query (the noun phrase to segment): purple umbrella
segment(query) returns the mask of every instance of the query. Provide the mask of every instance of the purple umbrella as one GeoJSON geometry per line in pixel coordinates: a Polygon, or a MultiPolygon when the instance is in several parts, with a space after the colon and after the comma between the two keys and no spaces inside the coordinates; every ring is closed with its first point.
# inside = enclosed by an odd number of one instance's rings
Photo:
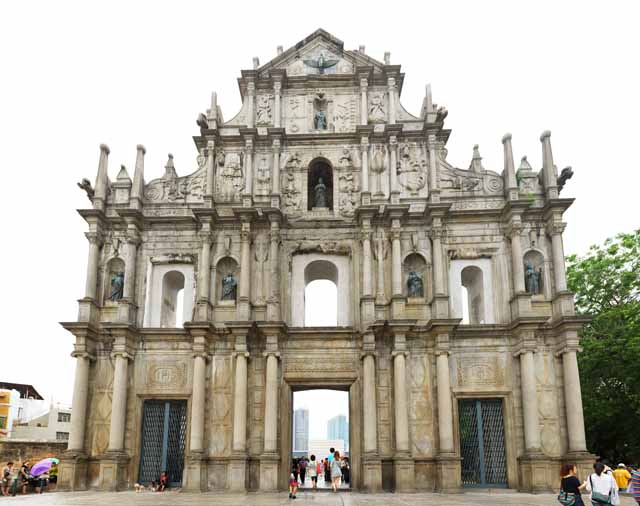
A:
{"type": "Polygon", "coordinates": [[[30,472],[32,476],[36,477],[47,472],[52,468],[53,462],[49,459],[45,459],[38,462],[32,467],[30,472]]]}

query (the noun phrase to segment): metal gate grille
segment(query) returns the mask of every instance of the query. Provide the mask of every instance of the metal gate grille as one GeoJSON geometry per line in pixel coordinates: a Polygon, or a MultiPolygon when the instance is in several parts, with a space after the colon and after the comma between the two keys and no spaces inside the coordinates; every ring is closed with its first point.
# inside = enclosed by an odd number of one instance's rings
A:
{"type": "Polygon", "coordinates": [[[506,462],[502,400],[498,399],[466,399],[459,401],[460,442],[462,461],[462,483],[466,486],[488,486],[503,487],[507,486],[506,462]]]}
{"type": "Polygon", "coordinates": [[[145,400],[143,411],[142,436],[140,468],[138,481],[143,484],[158,480],[163,470],[167,472],[170,486],[181,486],[184,463],[184,456],[187,418],[186,411],[186,401],[145,400]]]}

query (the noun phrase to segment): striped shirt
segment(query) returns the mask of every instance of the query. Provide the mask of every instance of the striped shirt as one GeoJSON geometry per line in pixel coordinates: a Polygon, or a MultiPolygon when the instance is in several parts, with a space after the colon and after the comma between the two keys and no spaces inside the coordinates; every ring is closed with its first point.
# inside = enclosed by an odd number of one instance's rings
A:
{"type": "Polygon", "coordinates": [[[631,482],[633,489],[633,496],[637,503],[640,504],[640,471],[634,471],[632,474],[631,482]]]}

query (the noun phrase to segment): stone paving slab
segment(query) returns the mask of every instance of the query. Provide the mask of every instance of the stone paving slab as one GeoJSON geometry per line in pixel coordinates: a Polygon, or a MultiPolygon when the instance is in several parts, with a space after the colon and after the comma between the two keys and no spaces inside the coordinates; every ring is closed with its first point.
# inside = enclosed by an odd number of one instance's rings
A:
{"type": "MultiPolygon", "coordinates": [[[[202,494],[180,493],[176,492],[158,493],[147,492],[137,494],[133,492],[105,493],[99,492],[77,492],[75,493],[49,493],[14,497],[0,497],[0,505],[21,504],[29,506],[145,506],[276,506],[300,504],[318,506],[499,506],[550,506],[559,504],[554,494],[526,494],[507,492],[494,493],[474,492],[459,494],[373,494],[313,492],[299,492],[297,499],[291,501],[286,493],[272,494],[253,494],[239,495],[206,493],[202,494]]],[[[630,497],[622,497],[621,506],[636,506],[635,501],[630,497]]]]}

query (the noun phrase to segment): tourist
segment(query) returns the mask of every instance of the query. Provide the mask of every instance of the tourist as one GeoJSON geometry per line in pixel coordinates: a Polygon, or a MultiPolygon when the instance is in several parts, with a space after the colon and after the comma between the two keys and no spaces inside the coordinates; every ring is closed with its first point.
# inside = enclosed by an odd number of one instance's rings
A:
{"type": "Polygon", "coordinates": [[[296,482],[298,482],[299,476],[299,470],[300,470],[299,466],[299,462],[297,458],[293,458],[292,463],[292,467],[291,471],[294,476],[296,480],[296,482]]]}
{"type": "Polygon", "coordinates": [[[616,505],[620,504],[620,499],[618,493],[618,486],[611,473],[605,472],[606,466],[601,462],[597,462],[594,466],[594,471],[585,482],[586,489],[590,494],[590,500],[594,506],[601,504],[605,505],[609,504],[616,505]]]}
{"type": "Polygon", "coordinates": [[[317,481],[320,470],[319,468],[320,464],[316,462],[316,458],[314,454],[312,454],[307,468],[309,476],[312,482],[312,487],[314,490],[317,489],[317,481]]]}
{"type": "Polygon", "coordinates": [[[158,492],[162,492],[166,490],[168,487],[168,476],[166,472],[167,471],[163,471],[159,480],[159,481],[157,489],[158,492]]]}
{"type": "Polygon", "coordinates": [[[619,488],[619,492],[626,492],[631,476],[624,463],[619,463],[617,469],[612,472],[613,476],[619,488]]]}
{"type": "Polygon", "coordinates": [[[334,457],[330,465],[332,488],[335,493],[340,486],[342,475],[339,450],[338,452],[337,450],[333,453],[334,457]]]}
{"type": "MultiPolygon", "coordinates": [[[[575,464],[564,464],[561,468],[561,491],[567,494],[565,497],[570,500],[572,493],[575,498],[574,506],[585,506],[581,496],[581,492],[586,486],[586,484],[581,484],[577,476],[577,469],[575,464]]],[[[567,504],[571,504],[569,501],[567,504]]],[[[562,492],[561,497],[563,496],[562,492]]]]}
{"type": "Polygon", "coordinates": [[[28,461],[24,461],[18,473],[18,477],[15,479],[12,495],[13,496],[17,495],[18,488],[22,488],[22,495],[26,494],[27,486],[29,482],[30,474],[29,476],[30,469],[28,461]]]}
{"type": "Polygon", "coordinates": [[[306,457],[302,457],[299,461],[299,469],[300,483],[303,487],[304,486],[307,469],[307,462],[306,457]]]}
{"type": "Polygon", "coordinates": [[[329,451],[329,456],[328,454],[327,458],[330,464],[333,461],[334,457],[335,450],[332,446],[329,451]]]}
{"type": "Polygon", "coordinates": [[[342,475],[343,481],[346,485],[350,483],[350,467],[349,458],[345,456],[342,460],[342,475]]]}
{"type": "Polygon", "coordinates": [[[57,487],[58,469],[58,464],[54,463],[49,471],[49,483],[52,484],[56,484],[57,487]]]}
{"type": "Polygon", "coordinates": [[[640,505],[640,469],[639,469],[632,472],[632,475],[630,487],[632,490],[632,494],[634,498],[638,505],[640,505]]]}
{"type": "Polygon", "coordinates": [[[292,466],[292,471],[289,478],[289,498],[294,499],[296,498],[296,494],[298,489],[298,482],[296,474],[294,474],[293,470],[297,468],[297,464],[294,459],[294,463],[292,466]]]}
{"type": "Polygon", "coordinates": [[[10,492],[10,488],[12,484],[13,476],[13,462],[9,461],[5,467],[2,472],[2,480],[0,488],[2,495],[8,496],[10,492]]]}
{"type": "Polygon", "coordinates": [[[50,476],[47,472],[45,472],[37,477],[36,480],[36,493],[38,493],[42,494],[48,485],[50,476]]]}
{"type": "Polygon", "coordinates": [[[331,475],[330,466],[328,458],[325,458],[323,465],[324,471],[324,480],[325,484],[329,484],[331,481],[331,475]]]}

